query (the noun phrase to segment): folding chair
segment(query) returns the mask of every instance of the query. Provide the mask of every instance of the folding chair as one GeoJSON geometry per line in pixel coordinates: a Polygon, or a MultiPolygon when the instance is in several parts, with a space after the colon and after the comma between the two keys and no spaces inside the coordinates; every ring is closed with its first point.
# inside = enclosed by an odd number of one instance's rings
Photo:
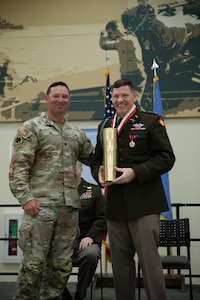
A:
{"type": "MultiPolygon", "coordinates": [[[[159,247],[166,247],[167,255],[161,256],[161,260],[163,268],[168,270],[168,272],[175,269],[177,270],[188,269],[189,273],[190,296],[190,300],[193,300],[192,275],[191,271],[190,252],[190,237],[189,218],[182,218],[184,219],[164,220],[160,220],[160,234],[159,247]],[[186,254],[181,255],[181,251],[183,248],[187,248],[186,254]],[[172,250],[172,255],[170,254],[170,250],[172,250]],[[175,254],[173,254],[174,248],[175,250],[175,254]]],[[[140,265],[138,261],[138,296],[139,300],[140,300],[140,265]]]]}

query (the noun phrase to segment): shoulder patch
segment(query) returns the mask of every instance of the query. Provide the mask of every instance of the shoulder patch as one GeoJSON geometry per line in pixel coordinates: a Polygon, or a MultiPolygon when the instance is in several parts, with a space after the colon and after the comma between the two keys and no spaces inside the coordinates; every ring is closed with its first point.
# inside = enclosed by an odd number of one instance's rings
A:
{"type": "Polygon", "coordinates": [[[27,136],[29,132],[29,130],[25,127],[23,126],[19,128],[18,131],[18,132],[24,136],[27,136]]]}
{"type": "Polygon", "coordinates": [[[23,141],[21,136],[17,135],[14,141],[14,144],[17,145],[21,144],[22,142],[23,141]]]}
{"type": "Polygon", "coordinates": [[[160,117],[158,121],[159,124],[163,127],[165,127],[165,125],[164,121],[162,117],[160,117]]]}

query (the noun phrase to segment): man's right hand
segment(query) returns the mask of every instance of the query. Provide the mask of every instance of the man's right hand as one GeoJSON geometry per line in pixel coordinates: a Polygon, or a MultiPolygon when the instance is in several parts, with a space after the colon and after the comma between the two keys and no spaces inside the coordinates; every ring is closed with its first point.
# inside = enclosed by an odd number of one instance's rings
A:
{"type": "Polygon", "coordinates": [[[39,213],[40,207],[37,200],[35,199],[28,201],[23,207],[23,208],[26,213],[27,214],[32,216],[36,216],[39,213]]]}

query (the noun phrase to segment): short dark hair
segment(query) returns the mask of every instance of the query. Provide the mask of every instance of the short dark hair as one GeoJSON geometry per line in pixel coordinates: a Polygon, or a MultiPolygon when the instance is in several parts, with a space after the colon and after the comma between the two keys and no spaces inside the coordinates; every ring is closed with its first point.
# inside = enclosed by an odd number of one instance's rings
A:
{"type": "Polygon", "coordinates": [[[70,94],[70,90],[67,84],[61,81],[57,81],[59,82],[55,82],[50,85],[47,89],[47,93],[45,94],[49,95],[51,88],[57,86],[63,86],[67,88],[70,94]]]}
{"type": "Polygon", "coordinates": [[[135,90],[135,88],[133,84],[130,80],[126,79],[120,79],[116,81],[115,81],[113,85],[112,84],[112,89],[121,87],[122,86],[129,86],[131,90],[135,90]]]}

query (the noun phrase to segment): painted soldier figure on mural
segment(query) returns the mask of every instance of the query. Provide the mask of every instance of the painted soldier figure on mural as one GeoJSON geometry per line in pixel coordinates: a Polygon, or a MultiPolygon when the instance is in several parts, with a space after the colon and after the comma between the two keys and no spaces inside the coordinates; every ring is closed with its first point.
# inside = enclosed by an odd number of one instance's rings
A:
{"type": "Polygon", "coordinates": [[[180,89],[183,85],[183,81],[190,81],[190,85],[194,86],[197,82],[200,83],[200,78],[193,79],[193,77],[199,70],[199,56],[197,53],[198,46],[200,43],[200,24],[188,24],[187,22],[183,28],[174,26],[170,27],[167,26],[157,18],[154,8],[148,3],[148,0],[138,0],[138,6],[129,9],[124,12],[121,17],[124,27],[128,30],[135,33],[142,49],[143,59],[146,75],[147,73],[147,79],[151,81],[147,84],[147,91],[152,81],[148,79],[152,77],[151,70],[152,58],[155,58],[160,67],[160,77],[165,78],[161,82],[161,88],[166,89],[166,77],[171,80],[170,83],[170,87],[174,90],[180,89]]]}
{"type": "MultiPolygon", "coordinates": [[[[72,82],[72,95],[74,100],[69,113],[69,120],[98,120],[102,118],[104,107],[104,76],[106,54],[102,49],[108,52],[110,63],[111,85],[116,78],[128,78],[137,84],[138,102],[141,108],[147,111],[152,110],[153,76],[151,68],[154,58],[159,66],[160,85],[163,103],[164,115],[168,117],[199,117],[200,111],[200,98],[199,94],[200,86],[200,58],[199,54],[200,36],[200,0],[179,0],[175,1],[149,0],[127,0],[120,1],[120,5],[112,7],[111,3],[104,1],[107,5],[102,5],[102,10],[89,13],[86,24],[81,13],[77,21],[57,17],[67,9],[64,2],[58,9],[56,18],[49,6],[48,9],[49,18],[33,18],[33,14],[28,13],[26,17],[18,13],[11,15],[15,8],[20,12],[23,4],[12,4],[12,11],[6,0],[2,4],[2,12],[0,16],[1,43],[0,44],[0,122],[6,122],[23,121],[38,115],[43,110],[45,103],[45,89],[51,82],[59,80],[65,81],[67,75],[72,82]],[[2,64],[8,59],[10,61],[7,66],[2,64]],[[11,25],[23,23],[22,26],[11,25]],[[37,31],[40,25],[42,30],[37,31]],[[48,46],[49,52],[45,52],[48,46]]],[[[41,3],[36,0],[34,11],[40,9],[41,3]]],[[[71,8],[76,13],[76,7],[73,3],[71,8]]]]}
{"type": "Polygon", "coordinates": [[[142,58],[142,50],[137,38],[135,34],[130,32],[126,32],[121,23],[115,20],[106,23],[105,30],[101,31],[100,40],[100,47],[105,50],[117,50],[119,55],[120,67],[121,78],[127,78],[136,83],[137,86],[138,100],[140,102],[145,88],[146,80],[146,74],[144,70],[144,66],[142,58]]]}
{"type": "Polygon", "coordinates": [[[2,64],[1,66],[0,64],[0,95],[4,95],[4,89],[6,85],[6,78],[9,76],[8,71],[8,65],[10,62],[9,60],[5,60],[2,64]]]}
{"type": "MultiPolygon", "coordinates": [[[[160,85],[163,92],[168,91],[172,92],[174,98],[174,91],[182,91],[184,85],[187,89],[186,94],[180,96],[176,102],[170,104],[173,109],[173,104],[176,106],[182,105],[181,102],[185,102],[185,98],[191,98],[196,102],[197,108],[199,104],[197,91],[199,90],[200,78],[200,71],[199,67],[200,63],[199,56],[197,52],[200,44],[200,24],[194,24],[186,23],[183,27],[167,26],[159,20],[152,5],[148,4],[148,0],[138,0],[138,6],[136,6],[126,10],[121,16],[121,18],[124,28],[128,31],[135,34],[138,39],[142,52],[142,57],[147,78],[145,90],[146,93],[142,100],[142,105],[146,110],[151,109],[151,104],[147,96],[152,93],[152,73],[151,69],[152,61],[155,58],[160,67],[159,72],[161,80],[160,85]]],[[[169,105],[166,100],[164,103],[164,108],[169,105]]],[[[186,7],[183,7],[184,13],[186,13],[186,7]]],[[[166,99],[171,96],[165,95],[166,99]]]]}

